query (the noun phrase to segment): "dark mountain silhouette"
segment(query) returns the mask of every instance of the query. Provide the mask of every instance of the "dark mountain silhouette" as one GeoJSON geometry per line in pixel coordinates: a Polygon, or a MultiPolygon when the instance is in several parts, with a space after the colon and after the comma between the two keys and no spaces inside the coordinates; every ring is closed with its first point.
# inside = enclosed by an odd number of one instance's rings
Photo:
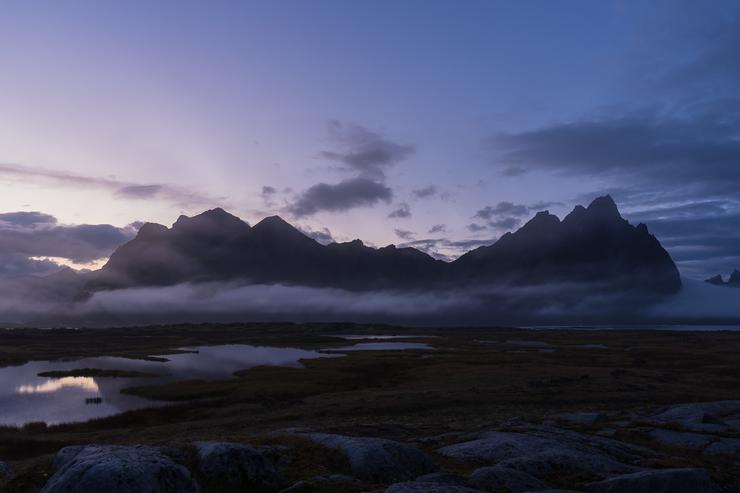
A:
{"type": "Polygon", "coordinates": [[[727,282],[724,281],[721,275],[717,275],[705,280],[705,282],[716,285],[730,287],[740,288],[740,270],[734,269],[729,277],[727,282]]]}
{"type": "Polygon", "coordinates": [[[629,289],[637,288],[659,293],[675,292],[681,287],[679,274],[669,255],[643,224],[634,227],[621,217],[611,196],[597,198],[588,208],[578,206],[562,221],[545,211],[539,213],[519,230],[505,235],[493,245],[479,248],[450,263],[443,262],[413,248],[398,248],[392,245],[377,249],[366,246],[359,240],[321,245],[277,216],[266,218],[252,227],[221,209],[214,209],[190,218],[182,215],[171,228],[149,222],[141,228],[136,238],[116,250],[102,269],[89,275],[88,290],[144,286],[163,286],[186,282],[239,280],[257,283],[279,283],[340,288],[354,290],[428,288],[500,283],[527,285],[562,282],[585,282],[607,288],[629,289]]]}
{"type": "Polygon", "coordinates": [[[516,232],[504,234],[494,245],[480,247],[462,256],[454,262],[458,278],[462,281],[496,281],[524,285],[532,285],[557,282],[585,282],[626,289],[639,288],[654,292],[675,292],[681,288],[680,275],[670,256],[643,223],[633,227],[622,217],[610,195],[595,199],[587,208],[578,206],[561,221],[547,211],[540,212],[516,232]]]}

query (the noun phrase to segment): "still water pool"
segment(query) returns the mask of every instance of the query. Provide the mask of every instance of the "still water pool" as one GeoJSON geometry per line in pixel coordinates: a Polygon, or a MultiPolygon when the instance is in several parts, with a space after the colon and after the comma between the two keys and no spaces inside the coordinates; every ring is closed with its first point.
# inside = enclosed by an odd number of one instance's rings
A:
{"type": "Polygon", "coordinates": [[[48,424],[83,421],[112,415],[133,409],[162,405],[139,397],[120,393],[121,389],[132,386],[156,384],[185,379],[219,379],[231,377],[235,371],[261,365],[301,367],[300,360],[336,356],[331,354],[294,348],[263,347],[244,345],[223,345],[187,348],[188,352],[162,356],[163,361],[138,360],[118,357],[98,357],[69,361],[32,361],[20,366],[0,368],[0,425],[22,425],[26,423],[42,421],[48,424]],[[39,373],[57,370],[69,370],[83,368],[131,371],[152,373],[158,376],[150,378],[69,376],[59,378],[39,377],[39,373]]]}

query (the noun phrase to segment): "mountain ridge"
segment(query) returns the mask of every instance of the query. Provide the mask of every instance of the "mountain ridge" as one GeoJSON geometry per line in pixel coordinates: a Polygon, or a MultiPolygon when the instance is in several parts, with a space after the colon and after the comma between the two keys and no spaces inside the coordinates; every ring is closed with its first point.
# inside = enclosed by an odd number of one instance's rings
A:
{"type": "Polygon", "coordinates": [[[361,240],[321,245],[278,216],[270,216],[252,226],[220,208],[212,209],[192,217],[182,216],[169,228],[153,223],[144,224],[134,239],[118,248],[101,269],[89,275],[88,289],[93,290],[146,286],[162,286],[187,282],[240,280],[255,283],[282,283],[358,290],[428,288],[490,284],[534,285],[565,282],[587,282],[619,289],[639,288],[661,293],[676,292],[681,286],[679,274],[670,256],[643,224],[633,226],[621,216],[613,199],[608,195],[595,199],[588,207],[578,206],[561,220],[547,211],[539,212],[517,231],[507,233],[493,244],[476,248],[447,263],[415,248],[390,245],[380,248],[367,247],[361,240]]]}

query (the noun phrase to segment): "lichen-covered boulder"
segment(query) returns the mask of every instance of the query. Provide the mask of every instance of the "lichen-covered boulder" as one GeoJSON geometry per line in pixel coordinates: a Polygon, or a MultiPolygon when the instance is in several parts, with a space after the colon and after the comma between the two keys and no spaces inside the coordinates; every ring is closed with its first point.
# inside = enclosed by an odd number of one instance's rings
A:
{"type": "Polygon", "coordinates": [[[62,449],[55,460],[56,471],[40,492],[45,493],[129,493],[134,491],[152,493],[199,493],[200,489],[188,470],[157,448],[140,446],[109,446],[88,445],[62,449]]]}
{"type": "Polygon", "coordinates": [[[410,480],[436,470],[435,465],[427,455],[413,445],[380,438],[356,437],[319,433],[314,433],[307,436],[313,441],[327,447],[341,451],[348,459],[353,475],[362,479],[379,482],[386,482],[410,480]]]}
{"type": "Polygon", "coordinates": [[[257,450],[245,444],[228,442],[200,441],[193,444],[196,450],[198,459],[198,471],[204,480],[213,485],[219,486],[221,490],[228,489],[243,490],[250,487],[260,487],[273,484],[278,480],[278,474],[277,469],[273,463],[257,450]]]}

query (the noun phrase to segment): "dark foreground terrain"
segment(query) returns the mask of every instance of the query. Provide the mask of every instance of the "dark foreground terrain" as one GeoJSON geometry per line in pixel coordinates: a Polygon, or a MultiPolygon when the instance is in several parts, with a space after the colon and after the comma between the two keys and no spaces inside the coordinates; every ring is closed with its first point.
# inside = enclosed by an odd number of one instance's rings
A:
{"type": "Polygon", "coordinates": [[[73,359],[104,354],[139,358],[176,351],[178,347],[234,343],[324,349],[349,345],[339,334],[408,335],[410,341],[429,343],[434,349],[348,352],[346,357],[307,360],[304,368],[258,367],[243,371],[224,381],[187,381],[125,390],[152,399],[172,401],[173,405],[130,412],[90,422],[50,426],[34,422],[22,428],[0,428],[0,490],[9,492],[64,491],[140,491],[144,483],[153,491],[420,492],[506,492],[543,491],[556,488],[592,492],[740,492],[740,332],[617,331],[407,328],[362,325],[240,324],[86,330],[52,330],[20,329],[0,332],[0,366],[17,365],[33,359],[73,359]]]}

